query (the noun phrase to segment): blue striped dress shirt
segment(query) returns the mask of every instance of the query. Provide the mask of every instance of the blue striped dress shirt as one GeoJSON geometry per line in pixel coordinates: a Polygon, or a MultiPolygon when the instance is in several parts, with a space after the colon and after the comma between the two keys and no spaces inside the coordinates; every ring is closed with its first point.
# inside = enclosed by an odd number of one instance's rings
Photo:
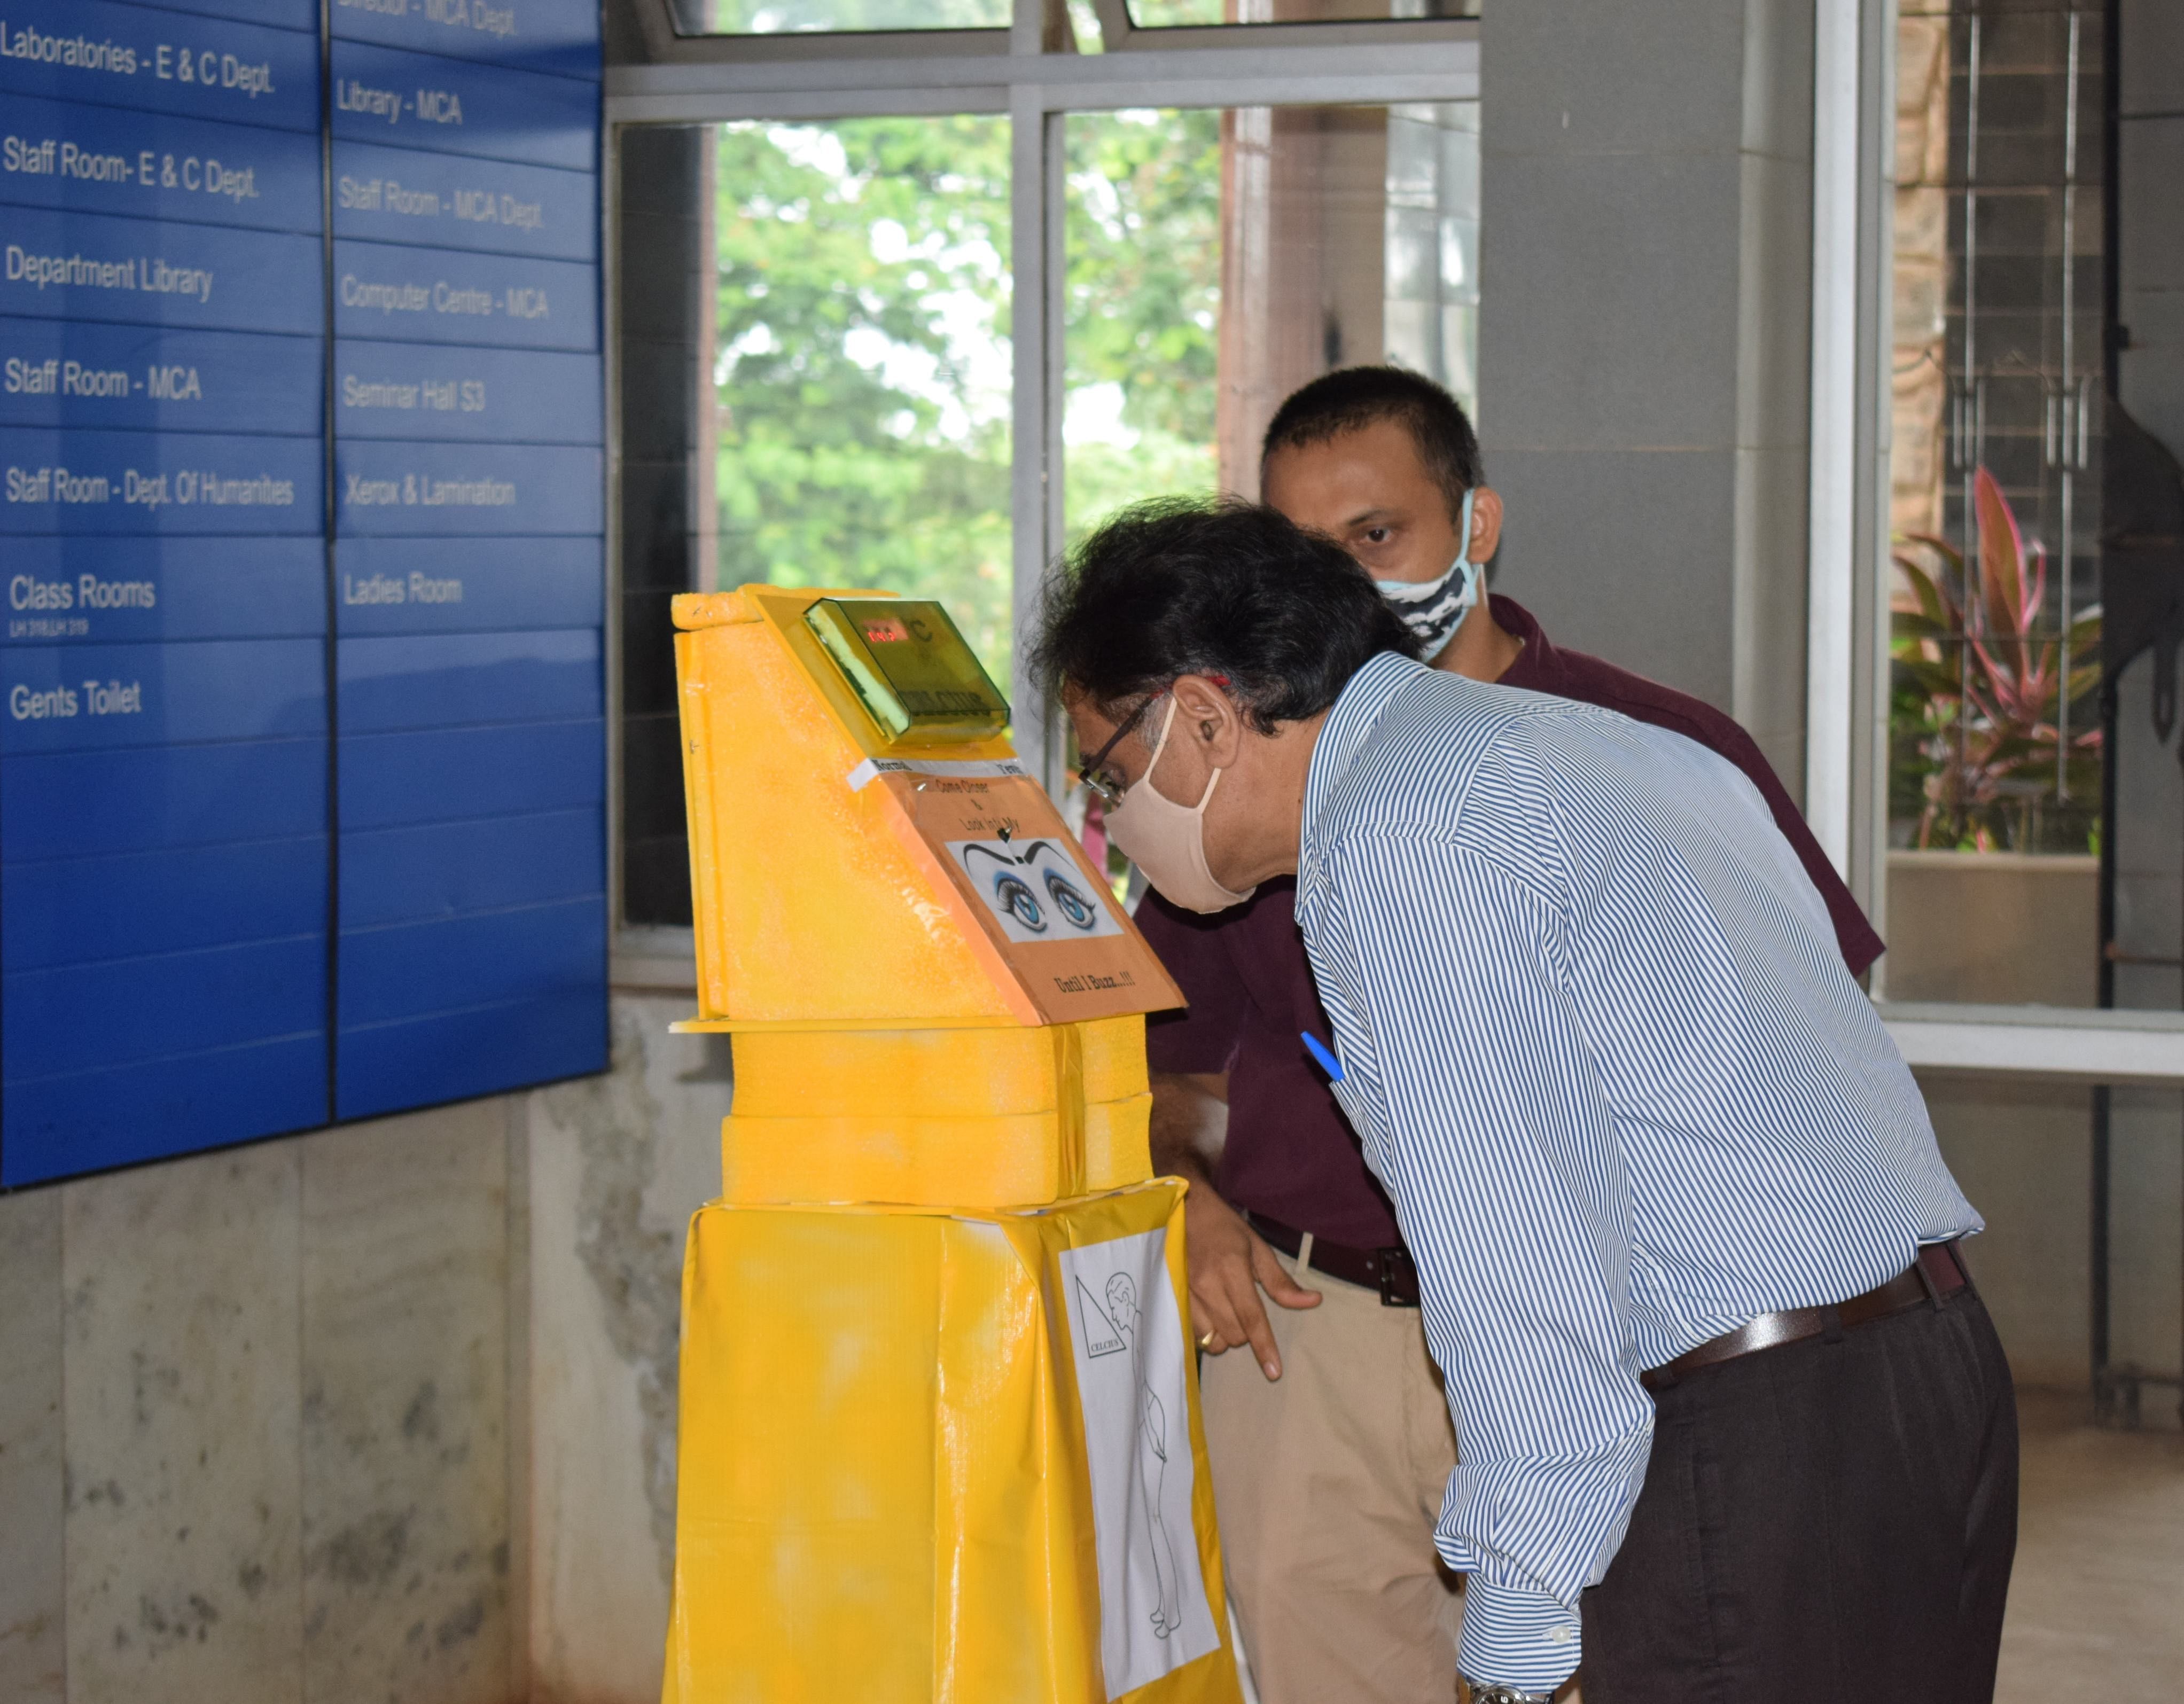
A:
{"type": "Polygon", "coordinates": [[[1754,788],[1734,766],[1689,739],[1598,708],[1471,681],[1383,654],[1348,682],[1312,752],[1304,805],[1296,911],[1342,1065],[1335,1092],[1390,1199],[1420,1272],[1428,1343],[1444,1373],[1460,1445],[1435,1538],[1446,1562],[1469,1577],[1459,1664],[1473,1679],[1546,1689],[1574,1672],[1581,1654],[1579,1594],[1601,1579],[1621,1542],[1648,1462],[1653,1406],[1637,1375],[1767,1311],[1847,1300],[1903,1271],[1919,1246],[1981,1228],[1940,1156],[1919,1090],[1868,1000],[1845,969],[1825,906],[1754,788]]]}

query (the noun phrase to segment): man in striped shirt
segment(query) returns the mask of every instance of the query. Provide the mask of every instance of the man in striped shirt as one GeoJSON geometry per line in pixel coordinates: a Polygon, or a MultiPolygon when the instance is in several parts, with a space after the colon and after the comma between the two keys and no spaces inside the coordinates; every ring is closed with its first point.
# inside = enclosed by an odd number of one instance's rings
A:
{"type": "Polygon", "coordinates": [[[1458,1660],[1474,1698],[1547,1699],[1584,1663],[1587,1701],[1989,1697],[2015,1530],[2015,1425],[2006,1366],[1952,1245],[1981,1225],[1942,1162],[1915,1086],[1838,952],[1825,908],[1755,789],[1731,765],[1685,738],[1605,710],[1425,670],[1407,628],[1341,549],[1258,508],[1173,505],[1125,515],[1087,541],[1050,596],[1038,656],[1067,704],[1117,838],[1164,894],[1194,910],[1242,901],[1258,882],[1295,875],[1298,918],[1336,1044],[1325,1062],[1418,1268],[1426,1328],[1462,1445],[1435,1535],[1443,1560],[1469,1581],[1458,1660]]]}
{"type": "MultiPolygon", "coordinates": [[[[1135,918],[1190,1003],[1149,1024],[1153,1164],[1189,1178],[1190,1290],[1203,1348],[1201,1398],[1219,1519],[1229,1542],[1228,1579],[1262,1704],[1401,1704],[1453,1692],[1459,1599],[1430,1542],[1456,1443],[1418,1310],[1416,1277],[1388,1203],[1301,1034],[1331,1041],[1295,921],[1293,877],[1262,883],[1248,905],[1201,916],[1147,894],[1135,918]]],[[[1755,742],[1733,719],[1701,701],[1552,642],[1526,610],[1502,593],[1485,597],[1476,566],[1494,557],[1503,516],[1468,419],[1451,395],[1422,374],[1365,365],[1323,374],[1285,399],[1266,432],[1261,471],[1265,501],[1295,522],[1332,537],[1373,576],[1437,669],[1600,705],[1685,735],[1729,759],[1750,777],[1827,905],[1847,966],[1861,974],[1884,948],[1755,742]]]]}

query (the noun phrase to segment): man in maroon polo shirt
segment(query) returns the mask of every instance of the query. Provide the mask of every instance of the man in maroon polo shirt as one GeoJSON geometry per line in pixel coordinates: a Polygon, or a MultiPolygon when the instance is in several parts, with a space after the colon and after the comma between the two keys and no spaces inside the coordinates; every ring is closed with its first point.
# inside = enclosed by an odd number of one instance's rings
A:
{"type": "MultiPolygon", "coordinates": [[[[1457,1582],[1440,1567],[1432,1536],[1457,1451],[1448,1408],[1423,1336],[1415,1281],[1390,1211],[1302,1037],[1330,1042],[1293,915],[1294,880],[1264,883],[1246,905],[1208,916],[1184,911],[1148,892],[1136,920],[1190,1003],[1149,1025],[1155,1169],[1193,1180],[1186,1209],[1192,1317],[1203,1350],[1203,1410],[1229,1579],[1262,1703],[1446,1700],[1456,1696],[1457,1582]]],[[[1436,665],[1471,677],[1599,704],[1700,741],[1740,766],[1758,786],[1827,906],[1849,968],[1861,975],[1884,949],[1752,739],[1712,706],[1584,654],[1557,649],[1520,605],[1477,586],[1501,535],[1502,504],[1482,482],[1477,438],[1458,404],[1431,381],[1399,369],[1372,366],[1334,372],[1295,393],[1272,421],[1262,446],[1263,498],[1294,521],[1334,537],[1381,583],[1436,665]]]]}

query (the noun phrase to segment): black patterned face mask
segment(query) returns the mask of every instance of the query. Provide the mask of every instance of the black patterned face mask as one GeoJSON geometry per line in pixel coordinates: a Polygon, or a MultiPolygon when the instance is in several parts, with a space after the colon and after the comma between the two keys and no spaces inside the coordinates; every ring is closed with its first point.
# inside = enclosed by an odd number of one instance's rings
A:
{"type": "Polygon", "coordinates": [[[1479,599],[1479,566],[1468,559],[1474,493],[1466,491],[1458,527],[1462,553],[1444,574],[1424,583],[1382,580],[1374,582],[1420,643],[1422,659],[1430,664],[1446,646],[1479,599]]]}

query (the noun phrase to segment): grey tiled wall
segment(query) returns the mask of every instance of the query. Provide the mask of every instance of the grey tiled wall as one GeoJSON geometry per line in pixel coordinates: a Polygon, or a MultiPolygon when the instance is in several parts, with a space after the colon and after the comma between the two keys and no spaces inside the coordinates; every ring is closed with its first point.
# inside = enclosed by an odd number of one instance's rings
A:
{"type": "Polygon", "coordinates": [[[618,997],[614,1069],[604,1077],[0,1196],[0,1704],[499,1704],[512,1698],[649,1704],[658,1699],[672,1546],[680,1262],[688,1214],[719,1189],[719,1127],[732,1092],[723,1039],[671,1037],[687,997],[618,997]]]}
{"type": "Polygon", "coordinates": [[[1603,7],[1568,0],[1485,8],[1482,26],[1481,434],[1490,476],[1509,510],[1495,582],[1536,613],[1552,637],[1696,694],[1743,720],[1795,792],[1802,787],[1812,0],[1667,0],[1641,7],[1603,7]]]}
{"type": "Polygon", "coordinates": [[[0,1700],[378,1699],[499,1700],[510,1696],[506,1100],[493,1100],[82,1180],[0,1200],[0,1330],[8,1333],[0,1406],[0,1700]]]}

